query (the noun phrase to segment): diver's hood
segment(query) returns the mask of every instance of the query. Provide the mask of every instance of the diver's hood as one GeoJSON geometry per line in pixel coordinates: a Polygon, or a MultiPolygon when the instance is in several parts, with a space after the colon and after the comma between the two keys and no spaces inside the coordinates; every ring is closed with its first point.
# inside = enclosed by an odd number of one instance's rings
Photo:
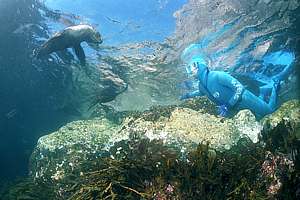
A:
{"type": "Polygon", "coordinates": [[[187,64],[186,69],[186,71],[188,75],[192,75],[193,73],[193,69],[196,68],[200,71],[202,71],[202,68],[207,68],[208,64],[207,61],[207,57],[203,54],[201,45],[199,44],[192,44],[185,48],[181,55],[181,60],[185,63],[187,64]]]}
{"type": "Polygon", "coordinates": [[[197,63],[198,64],[197,67],[202,67],[200,66],[207,67],[207,63],[203,57],[201,56],[196,56],[194,57],[190,60],[190,61],[188,65],[192,65],[193,63],[197,63]]]}
{"type": "Polygon", "coordinates": [[[207,69],[207,63],[203,57],[199,56],[194,56],[189,62],[187,66],[186,67],[186,71],[189,76],[190,76],[193,74],[193,70],[195,67],[198,71],[199,72],[205,70],[203,69],[207,69]]]}

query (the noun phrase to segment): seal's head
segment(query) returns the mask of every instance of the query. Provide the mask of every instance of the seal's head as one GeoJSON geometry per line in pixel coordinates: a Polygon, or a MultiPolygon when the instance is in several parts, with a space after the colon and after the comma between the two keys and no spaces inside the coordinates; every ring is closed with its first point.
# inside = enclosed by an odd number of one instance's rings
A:
{"type": "Polygon", "coordinates": [[[87,31],[87,36],[85,40],[88,44],[91,47],[95,49],[98,49],[99,48],[99,44],[101,44],[103,42],[101,34],[94,28],[92,26],[86,25],[88,26],[87,31]]]}
{"type": "Polygon", "coordinates": [[[86,42],[90,43],[101,44],[103,41],[101,35],[95,28],[91,27],[90,26],[89,32],[89,36],[86,40],[86,42]]]}
{"type": "Polygon", "coordinates": [[[69,27],[65,29],[64,33],[72,37],[76,40],[80,42],[84,41],[88,43],[90,47],[97,49],[99,44],[101,44],[103,41],[100,33],[93,27],[89,25],[85,24],[79,24],[81,25],[77,25],[69,27]]]}

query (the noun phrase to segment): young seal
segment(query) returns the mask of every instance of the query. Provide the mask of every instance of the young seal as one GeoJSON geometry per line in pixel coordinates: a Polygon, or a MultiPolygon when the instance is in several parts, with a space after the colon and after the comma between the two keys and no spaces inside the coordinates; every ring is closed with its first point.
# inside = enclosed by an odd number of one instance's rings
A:
{"type": "Polygon", "coordinates": [[[95,46],[97,46],[102,43],[102,38],[99,32],[91,26],[89,25],[74,25],[76,26],[71,26],[66,28],[62,31],[57,33],[54,35],[49,39],[37,50],[36,54],[37,58],[40,58],[53,52],[59,51],[63,50],[67,48],[73,48],[77,57],[82,65],[85,65],[85,54],[83,49],[80,44],[82,42],[87,42],[89,46],[95,49],[95,46]]]}

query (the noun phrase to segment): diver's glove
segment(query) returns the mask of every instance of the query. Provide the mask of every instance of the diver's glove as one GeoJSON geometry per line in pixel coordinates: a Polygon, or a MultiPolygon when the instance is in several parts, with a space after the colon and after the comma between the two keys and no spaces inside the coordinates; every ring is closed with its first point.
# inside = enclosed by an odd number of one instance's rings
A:
{"type": "Polygon", "coordinates": [[[226,105],[220,105],[222,106],[218,106],[218,112],[220,116],[225,117],[227,115],[228,109],[226,105]]]}

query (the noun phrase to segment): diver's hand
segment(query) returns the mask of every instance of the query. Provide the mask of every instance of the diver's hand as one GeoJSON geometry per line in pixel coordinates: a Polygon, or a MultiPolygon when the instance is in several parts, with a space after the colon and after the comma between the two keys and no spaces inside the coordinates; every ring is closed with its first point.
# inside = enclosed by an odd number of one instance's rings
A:
{"type": "Polygon", "coordinates": [[[228,109],[226,105],[220,105],[222,106],[218,106],[218,112],[220,116],[225,117],[227,115],[228,109]]]}

